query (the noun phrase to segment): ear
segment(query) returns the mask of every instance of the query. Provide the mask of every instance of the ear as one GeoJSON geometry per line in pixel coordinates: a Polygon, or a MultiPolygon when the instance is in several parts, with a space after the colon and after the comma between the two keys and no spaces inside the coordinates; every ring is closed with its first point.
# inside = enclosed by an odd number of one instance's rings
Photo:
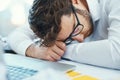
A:
{"type": "Polygon", "coordinates": [[[80,0],[72,0],[72,4],[79,4],[80,2],[80,0]]]}

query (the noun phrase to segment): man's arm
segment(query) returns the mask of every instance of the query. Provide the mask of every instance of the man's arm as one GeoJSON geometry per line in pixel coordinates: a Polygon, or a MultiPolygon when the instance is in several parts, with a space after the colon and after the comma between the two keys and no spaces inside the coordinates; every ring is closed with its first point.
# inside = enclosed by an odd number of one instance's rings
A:
{"type": "Polygon", "coordinates": [[[101,40],[99,41],[90,42],[75,44],[69,45],[66,52],[64,56],[65,57],[72,60],[77,62],[90,64],[100,66],[114,68],[120,69],[120,62],[119,64],[120,60],[120,53],[115,50],[114,43],[112,43],[108,40],[101,40]]]}
{"type": "Polygon", "coordinates": [[[63,56],[66,49],[66,47],[64,43],[59,41],[55,41],[57,42],[52,46],[50,47],[46,47],[40,46],[33,44],[28,47],[26,51],[26,54],[27,56],[36,58],[41,59],[52,61],[56,61],[61,59],[62,55],[63,56]]]}
{"type": "MultiPolygon", "coordinates": [[[[119,0],[105,0],[107,1],[104,6],[104,8],[106,11],[107,18],[109,26],[107,30],[108,30],[108,38],[104,40],[95,41],[91,42],[81,43],[77,44],[73,44],[69,46],[68,47],[64,57],[71,59],[71,60],[79,62],[84,63],[100,66],[112,68],[120,69],[120,11],[119,0]]],[[[103,33],[103,31],[100,32],[103,33]]]]}
{"type": "Polygon", "coordinates": [[[38,58],[38,59],[42,59],[46,60],[53,61],[59,60],[64,53],[66,49],[66,47],[64,43],[62,42],[56,41],[58,42],[54,43],[56,44],[50,47],[44,47],[37,45],[34,43],[34,39],[36,39],[36,37],[32,31],[29,27],[21,27],[17,29],[13,32],[13,33],[8,36],[8,42],[10,46],[12,49],[13,50],[17,53],[31,57],[38,58]]]}

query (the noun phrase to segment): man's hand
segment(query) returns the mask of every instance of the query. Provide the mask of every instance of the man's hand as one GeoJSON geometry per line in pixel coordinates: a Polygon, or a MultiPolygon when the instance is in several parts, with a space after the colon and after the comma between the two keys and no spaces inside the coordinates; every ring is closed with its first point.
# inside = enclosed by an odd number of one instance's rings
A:
{"type": "Polygon", "coordinates": [[[66,49],[66,47],[65,43],[58,41],[56,41],[54,45],[50,47],[41,47],[43,46],[40,47],[33,44],[30,46],[28,48],[26,52],[26,55],[32,57],[36,58],[41,59],[52,61],[56,61],[61,59],[62,55],[63,56],[66,49]]]}

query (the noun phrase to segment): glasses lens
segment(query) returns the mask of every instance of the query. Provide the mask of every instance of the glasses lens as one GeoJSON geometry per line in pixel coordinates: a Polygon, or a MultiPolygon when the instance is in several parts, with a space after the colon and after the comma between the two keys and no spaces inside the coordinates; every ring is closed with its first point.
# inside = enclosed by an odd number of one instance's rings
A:
{"type": "Polygon", "coordinates": [[[83,26],[84,25],[78,25],[75,29],[72,35],[72,37],[77,35],[80,34],[81,30],[82,32],[83,26]]]}

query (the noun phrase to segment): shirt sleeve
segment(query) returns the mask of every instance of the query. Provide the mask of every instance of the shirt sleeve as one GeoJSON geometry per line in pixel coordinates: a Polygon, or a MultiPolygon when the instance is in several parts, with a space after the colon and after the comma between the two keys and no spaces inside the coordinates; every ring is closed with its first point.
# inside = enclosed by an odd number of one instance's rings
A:
{"type": "Polygon", "coordinates": [[[28,27],[22,27],[18,28],[8,36],[7,41],[8,39],[8,44],[10,45],[11,49],[15,51],[16,53],[20,54],[25,55],[26,50],[30,45],[34,43],[33,41],[35,38],[35,36],[31,29],[28,27]]]}
{"type": "Polygon", "coordinates": [[[119,0],[106,0],[106,4],[105,2],[106,8],[105,6],[106,13],[108,16],[108,18],[107,18],[109,26],[108,31],[108,38],[104,40],[100,40],[91,42],[87,42],[83,43],[72,44],[67,47],[67,50],[64,56],[66,58],[68,58],[74,61],[76,61],[82,63],[90,64],[104,67],[112,68],[116,69],[120,69],[120,11],[119,0]]]}

